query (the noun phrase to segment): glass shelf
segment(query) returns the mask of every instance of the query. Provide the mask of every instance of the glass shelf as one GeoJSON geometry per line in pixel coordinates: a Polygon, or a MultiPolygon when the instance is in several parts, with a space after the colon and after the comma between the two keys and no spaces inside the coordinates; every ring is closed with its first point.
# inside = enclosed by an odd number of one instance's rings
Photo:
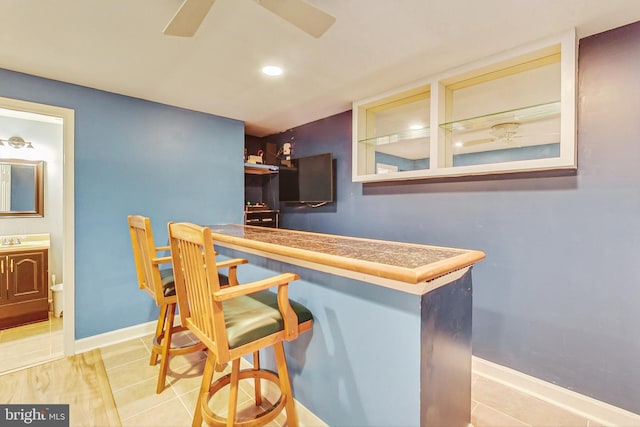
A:
{"type": "Polygon", "coordinates": [[[430,135],[430,127],[426,127],[419,129],[410,129],[397,132],[390,134],[377,136],[357,141],[362,144],[373,146],[379,146],[404,142],[421,138],[428,138],[430,135]]]}
{"type": "Polygon", "coordinates": [[[510,110],[453,121],[438,125],[448,131],[470,131],[490,128],[496,125],[506,123],[516,123],[520,124],[545,119],[549,119],[555,117],[560,117],[560,109],[561,105],[560,100],[548,103],[510,110]]]}

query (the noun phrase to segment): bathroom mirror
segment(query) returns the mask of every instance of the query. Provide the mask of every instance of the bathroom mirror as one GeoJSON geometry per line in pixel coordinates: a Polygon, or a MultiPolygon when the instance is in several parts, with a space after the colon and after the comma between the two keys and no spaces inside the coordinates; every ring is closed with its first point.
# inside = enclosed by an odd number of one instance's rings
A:
{"type": "Polygon", "coordinates": [[[12,159],[0,159],[0,217],[44,217],[44,161],[32,161],[12,159]]]}

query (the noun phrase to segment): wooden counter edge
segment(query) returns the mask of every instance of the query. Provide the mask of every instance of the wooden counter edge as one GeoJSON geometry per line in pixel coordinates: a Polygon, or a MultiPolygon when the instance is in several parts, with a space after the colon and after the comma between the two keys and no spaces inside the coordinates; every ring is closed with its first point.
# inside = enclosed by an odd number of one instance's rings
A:
{"type": "MultiPolygon", "coordinates": [[[[434,246],[356,238],[357,240],[374,241],[388,243],[396,243],[402,245],[449,249],[463,252],[456,256],[413,269],[382,264],[369,261],[358,260],[317,252],[269,243],[218,233],[212,230],[212,234],[214,241],[224,242],[238,246],[245,247],[324,265],[335,267],[412,284],[416,284],[434,279],[456,270],[469,266],[483,259],[486,255],[480,251],[438,247],[434,246]]],[[[317,235],[324,235],[320,233],[314,233],[302,232],[317,235]]],[[[284,232],[293,230],[280,230],[284,232]]]]}

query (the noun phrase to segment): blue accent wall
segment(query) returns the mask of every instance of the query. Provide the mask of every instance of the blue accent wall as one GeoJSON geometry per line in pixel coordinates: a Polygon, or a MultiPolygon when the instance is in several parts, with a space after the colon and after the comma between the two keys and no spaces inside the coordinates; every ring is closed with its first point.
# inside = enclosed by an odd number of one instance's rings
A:
{"type": "Polygon", "coordinates": [[[279,143],[294,137],[296,156],[332,151],[337,161],[337,202],[321,208],[298,207],[283,210],[281,225],[288,228],[484,250],[488,257],[474,267],[473,352],[477,356],[640,414],[640,383],[638,326],[640,322],[639,252],[640,244],[640,122],[637,117],[640,110],[640,22],[581,40],[579,50],[578,151],[579,168],[575,176],[519,176],[443,182],[415,181],[368,184],[351,183],[351,115],[349,111],[265,139],[279,143]]]}
{"type": "Polygon", "coordinates": [[[167,221],[188,221],[205,224],[242,221],[244,122],[168,106],[143,100],[0,69],[0,96],[75,109],[75,338],[79,339],[153,320],[157,317],[157,308],[148,295],[138,289],[127,222],[127,214],[143,214],[151,217],[157,246],[167,243],[167,221]]]}
{"type": "Polygon", "coordinates": [[[412,160],[396,156],[378,152],[376,152],[375,157],[375,163],[382,163],[397,166],[399,171],[417,170],[424,169],[428,169],[430,164],[430,158],[425,158],[416,160],[412,160]]]}
{"type": "Polygon", "coordinates": [[[514,148],[499,150],[486,151],[475,153],[460,154],[453,156],[453,167],[497,163],[513,161],[529,160],[560,157],[560,143],[549,144],[514,148]]]}
{"type": "MultiPolygon", "coordinates": [[[[453,167],[484,164],[499,163],[513,161],[527,160],[560,157],[560,143],[549,144],[489,151],[453,155],[453,167]]],[[[375,159],[376,163],[383,163],[397,166],[399,171],[403,171],[427,169],[430,167],[430,158],[411,160],[383,153],[376,152],[375,159]]]]}

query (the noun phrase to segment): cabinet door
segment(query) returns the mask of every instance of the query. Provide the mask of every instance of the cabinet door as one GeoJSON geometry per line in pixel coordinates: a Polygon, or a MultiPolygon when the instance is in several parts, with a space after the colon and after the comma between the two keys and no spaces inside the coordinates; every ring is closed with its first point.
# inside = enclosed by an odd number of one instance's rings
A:
{"type": "Polygon", "coordinates": [[[12,303],[42,298],[47,298],[46,280],[47,262],[46,251],[41,252],[25,252],[7,256],[8,262],[8,300],[12,303]]]}
{"type": "Polygon", "coordinates": [[[0,256],[0,304],[8,303],[8,260],[6,256],[0,256]]]}

